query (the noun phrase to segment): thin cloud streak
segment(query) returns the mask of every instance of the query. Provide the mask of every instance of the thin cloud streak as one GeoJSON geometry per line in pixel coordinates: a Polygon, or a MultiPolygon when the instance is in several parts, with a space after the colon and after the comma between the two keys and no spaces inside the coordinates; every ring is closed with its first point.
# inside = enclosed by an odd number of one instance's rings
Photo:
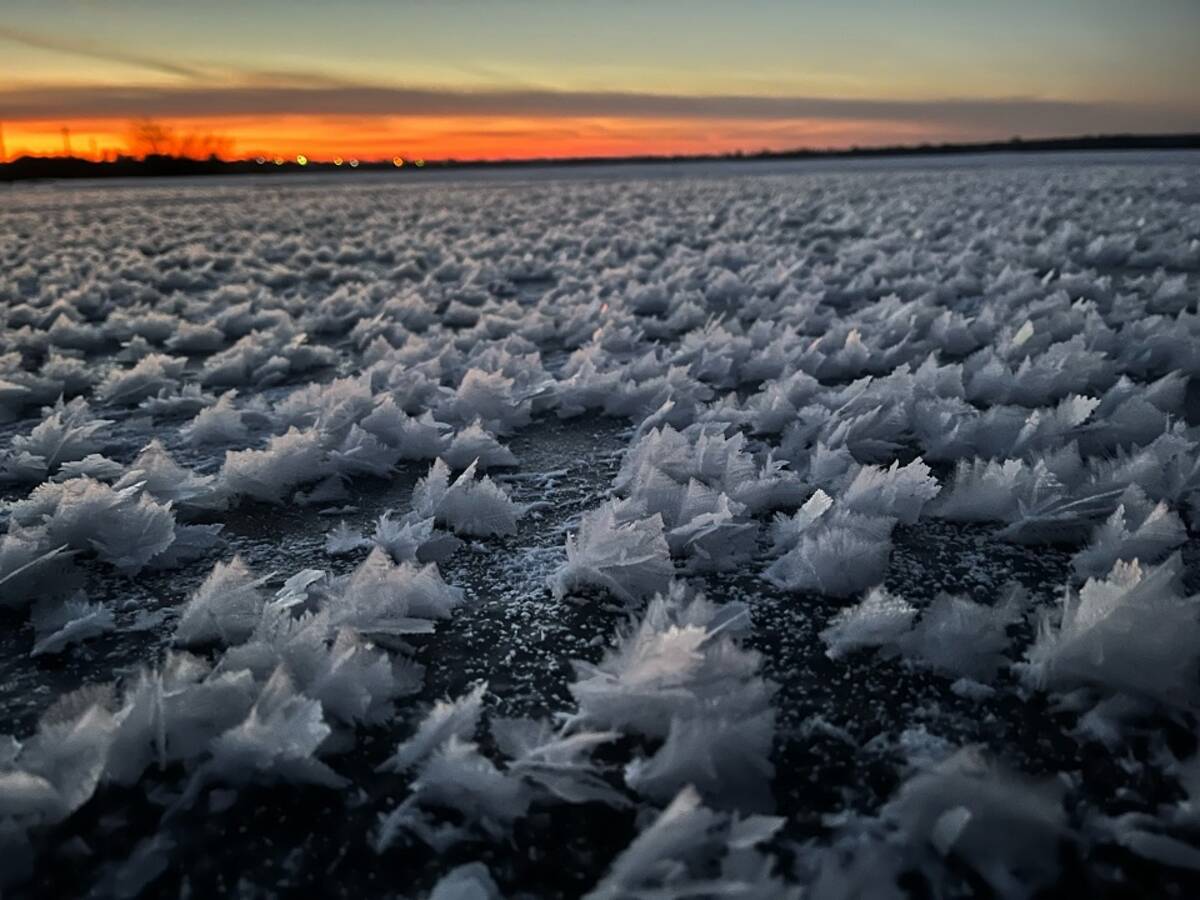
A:
{"type": "Polygon", "coordinates": [[[139,67],[154,72],[195,80],[206,78],[209,73],[202,69],[156,57],[129,53],[87,41],[59,38],[9,27],[0,26],[0,41],[19,44],[27,47],[139,67]]]}
{"type": "Polygon", "coordinates": [[[780,121],[806,119],[910,122],[988,131],[999,134],[1023,131],[1069,133],[1099,130],[1184,130],[1200,126],[1200,110],[1019,97],[971,99],[955,98],[923,100],[637,93],[535,90],[465,90],[323,83],[312,86],[285,84],[218,87],[68,86],[29,85],[0,91],[0,118],[15,121],[43,121],[59,119],[173,118],[306,115],[343,115],[413,117],[450,117],[617,118],[780,121]]]}

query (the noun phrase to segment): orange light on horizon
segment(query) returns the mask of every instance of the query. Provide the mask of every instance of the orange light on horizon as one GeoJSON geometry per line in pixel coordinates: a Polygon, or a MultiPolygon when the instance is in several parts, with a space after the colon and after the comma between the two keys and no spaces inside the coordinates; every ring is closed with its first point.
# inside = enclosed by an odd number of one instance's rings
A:
{"type": "MultiPolygon", "coordinates": [[[[931,132],[930,126],[872,121],[818,120],[791,121],[655,119],[492,117],[356,117],[288,115],[261,118],[187,119],[160,123],[162,132],[173,136],[167,151],[183,150],[185,155],[264,161],[282,165],[284,159],[347,163],[355,169],[360,160],[390,161],[397,168],[409,163],[418,168],[428,159],[511,159],[727,153],[812,147],[837,147],[936,140],[973,139],[980,135],[931,132]],[[398,143],[408,147],[409,154],[401,157],[392,150],[398,143]],[[295,152],[297,145],[307,148],[303,155],[295,152]]],[[[81,120],[69,122],[5,122],[5,136],[9,160],[22,155],[63,156],[63,128],[69,129],[74,147],[88,146],[90,158],[104,159],[122,155],[143,155],[134,144],[130,123],[108,120],[81,120]]]]}

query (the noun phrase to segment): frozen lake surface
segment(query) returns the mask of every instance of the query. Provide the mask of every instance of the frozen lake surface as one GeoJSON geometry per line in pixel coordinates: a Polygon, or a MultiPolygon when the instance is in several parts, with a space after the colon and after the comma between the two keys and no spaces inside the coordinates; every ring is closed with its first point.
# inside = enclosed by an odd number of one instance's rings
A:
{"type": "Polygon", "coordinates": [[[1200,153],[1112,153],[247,178],[21,186],[0,193],[0,885],[11,896],[373,895],[458,897],[931,896],[1192,896],[1200,887],[1200,540],[1200,153]]]}

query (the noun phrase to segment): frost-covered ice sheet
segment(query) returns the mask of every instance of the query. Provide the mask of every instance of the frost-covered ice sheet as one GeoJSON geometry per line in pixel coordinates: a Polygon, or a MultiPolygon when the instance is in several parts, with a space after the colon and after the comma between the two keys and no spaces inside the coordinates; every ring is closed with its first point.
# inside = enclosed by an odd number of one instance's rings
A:
{"type": "Polygon", "coordinates": [[[1200,777],[1196,715],[1200,694],[1200,160],[1184,153],[834,165],[582,169],[428,180],[258,179],[10,189],[0,207],[0,886],[13,896],[372,894],[449,897],[903,896],[1190,895],[1200,888],[1200,777]]]}

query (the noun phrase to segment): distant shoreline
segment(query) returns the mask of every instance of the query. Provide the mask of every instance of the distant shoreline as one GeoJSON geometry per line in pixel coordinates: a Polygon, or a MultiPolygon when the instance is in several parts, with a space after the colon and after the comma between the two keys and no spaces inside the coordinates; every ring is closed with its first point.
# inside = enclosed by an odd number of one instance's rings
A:
{"type": "Polygon", "coordinates": [[[359,162],[356,167],[311,161],[303,165],[294,160],[282,162],[247,160],[198,159],[158,155],[140,159],[121,157],[108,163],[69,157],[22,157],[0,165],[0,182],[43,180],[156,177],[249,174],[287,174],[321,172],[403,171],[545,167],[703,162],[901,157],[1026,152],[1200,149],[1200,133],[1146,135],[1122,134],[963,143],[915,144],[839,149],[801,149],[747,153],[607,157],[535,158],[503,160],[433,160],[422,162],[420,170],[409,164],[398,170],[391,160],[359,162]]]}

